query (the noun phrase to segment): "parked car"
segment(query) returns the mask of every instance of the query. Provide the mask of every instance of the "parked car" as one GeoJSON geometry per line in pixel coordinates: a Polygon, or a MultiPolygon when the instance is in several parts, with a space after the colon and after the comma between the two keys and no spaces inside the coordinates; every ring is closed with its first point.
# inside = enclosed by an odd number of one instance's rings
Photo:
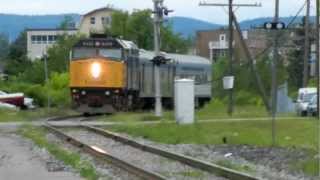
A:
{"type": "Polygon", "coordinates": [[[298,115],[301,116],[307,116],[308,114],[308,106],[312,99],[316,96],[317,92],[317,88],[303,88],[299,89],[298,97],[296,103],[296,110],[298,115]]]}
{"type": "Polygon", "coordinates": [[[33,103],[34,100],[31,98],[29,98],[25,97],[23,93],[9,93],[2,91],[0,91],[0,103],[4,106],[10,107],[8,105],[14,106],[23,109],[34,109],[35,107],[33,103]]]}
{"type": "Polygon", "coordinates": [[[317,116],[318,114],[318,107],[317,109],[318,103],[317,105],[318,100],[318,96],[316,94],[312,99],[308,106],[307,110],[308,114],[308,116],[317,116]]]}

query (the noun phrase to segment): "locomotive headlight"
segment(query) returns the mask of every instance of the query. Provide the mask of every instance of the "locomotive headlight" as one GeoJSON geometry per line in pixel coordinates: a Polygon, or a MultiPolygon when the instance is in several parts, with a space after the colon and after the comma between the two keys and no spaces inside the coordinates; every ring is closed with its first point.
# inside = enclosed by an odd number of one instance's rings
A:
{"type": "Polygon", "coordinates": [[[93,63],[91,66],[91,75],[94,76],[92,77],[96,79],[100,77],[101,71],[101,65],[98,63],[93,63]]]}

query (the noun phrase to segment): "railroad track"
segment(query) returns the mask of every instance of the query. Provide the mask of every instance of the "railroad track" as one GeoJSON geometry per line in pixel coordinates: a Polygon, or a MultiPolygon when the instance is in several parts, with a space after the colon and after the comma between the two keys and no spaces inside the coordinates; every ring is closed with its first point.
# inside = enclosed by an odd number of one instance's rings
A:
{"type": "MultiPolygon", "coordinates": [[[[214,164],[190,157],[180,154],[168,151],[155,147],[148,145],[142,144],[136,141],[106,130],[89,126],[82,126],[76,126],[76,128],[80,128],[113,140],[140,150],[146,152],[154,154],[171,160],[176,161],[189,166],[193,168],[201,170],[215,175],[229,179],[242,180],[256,180],[259,179],[250,175],[222,167],[218,165],[214,164]]],[[[49,124],[45,125],[45,127],[55,134],[62,138],[66,141],[80,148],[93,155],[106,160],[125,170],[138,176],[144,179],[168,179],[161,174],[146,170],[135,165],[129,163],[121,159],[106,152],[91,146],[80,141],[66,134],[55,127],[49,124]]]]}
{"type": "Polygon", "coordinates": [[[120,159],[102,150],[79,141],[76,139],[66,134],[58,129],[54,127],[49,124],[45,124],[44,127],[61,138],[65,141],[77,147],[94,156],[105,161],[110,162],[118,167],[127,171],[143,179],[150,180],[163,180],[167,179],[165,177],[161,175],[138,167],[134,165],[120,159]]]}

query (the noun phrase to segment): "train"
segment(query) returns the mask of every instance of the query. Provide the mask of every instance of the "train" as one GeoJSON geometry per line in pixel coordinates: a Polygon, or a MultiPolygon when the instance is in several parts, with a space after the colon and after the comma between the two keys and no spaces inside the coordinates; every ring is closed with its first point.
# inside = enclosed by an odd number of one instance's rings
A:
{"type": "MultiPolygon", "coordinates": [[[[110,114],[121,111],[132,111],[155,107],[155,92],[154,73],[155,65],[154,61],[155,54],[154,52],[141,49],[133,42],[117,38],[101,36],[91,37],[82,39],[74,45],[70,54],[70,87],[72,103],[72,107],[79,112],[86,114],[110,114]]],[[[168,62],[160,66],[162,101],[165,108],[172,109],[174,102],[174,83],[175,79],[194,79],[195,83],[195,104],[200,107],[211,100],[212,96],[211,84],[212,72],[212,64],[210,60],[199,56],[175,54],[166,53],[162,52],[162,55],[168,62]]]]}

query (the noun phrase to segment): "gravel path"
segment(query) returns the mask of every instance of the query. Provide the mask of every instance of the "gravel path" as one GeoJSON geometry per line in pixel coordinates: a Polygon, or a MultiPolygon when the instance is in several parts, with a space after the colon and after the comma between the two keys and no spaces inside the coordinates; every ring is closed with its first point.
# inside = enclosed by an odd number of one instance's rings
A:
{"type": "Polygon", "coordinates": [[[57,144],[62,148],[69,151],[78,153],[81,155],[81,159],[86,160],[92,163],[92,164],[95,168],[99,174],[99,180],[110,180],[108,179],[117,180],[140,180],[140,178],[133,175],[129,173],[128,172],[114,166],[105,162],[106,161],[100,161],[94,158],[90,155],[86,153],[84,153],[78,148],[63,141],[59,138],[54,135],[49,133],[47,136],[48,141],[51,143],[57,144]]]}
{"type": "Polygon", "coordinates": [[[65,167],[62,163],[57,161],[52,157],[51,157],[47,151],[38,148],[31,142],[22,138],[19,136],[11,134],[6,134],[0,133],[0,180],[44,180],[42,179],[50,180],[77,180],[82,179],[76,173],[72,172],[71,168],[65,167]]]}
{"type": "Polygon", "coordinates": [[[121,159],[129,162],[138,166],[139,167],[144,168],[150,171],[158,173],[170,179],[189,180],[187,179],[220,180],[224,180],[224,178],[218,177],[215,176],[206,172],[202,171],[172,160],[146,152],[140,150],[123,144],[96,134],[89,132],[86,130],[69,130],[65,133],[83,142],[89,142],[91,146],[96,146],[112,154],[121,159]]]}

